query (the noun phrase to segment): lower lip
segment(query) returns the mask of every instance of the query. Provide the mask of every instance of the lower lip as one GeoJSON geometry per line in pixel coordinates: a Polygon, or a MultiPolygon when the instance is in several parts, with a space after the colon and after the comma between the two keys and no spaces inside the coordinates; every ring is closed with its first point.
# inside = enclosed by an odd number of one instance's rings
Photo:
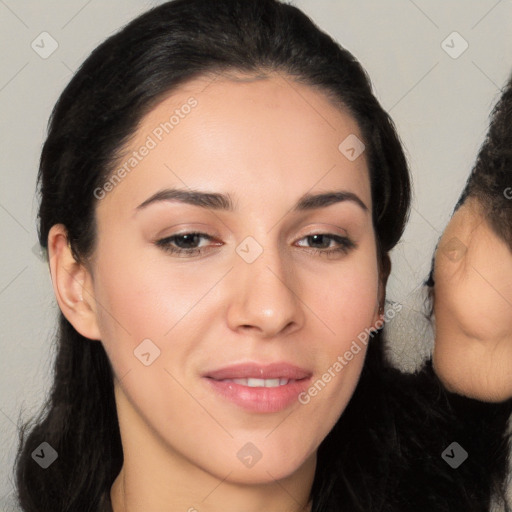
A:
{"type": "Polygon", "coordinates": [[[306,390],[311,379],[307,378],[288,383],[288,384],[276,387],[250,387],[239,384],[217,380],[210,378],[204,378],[209,384],[210,387],[224,398],[244,409],[252,412],[265,413],[270,413],[282,411],[294,403],[298,401],[298,395],[306,390]]]}

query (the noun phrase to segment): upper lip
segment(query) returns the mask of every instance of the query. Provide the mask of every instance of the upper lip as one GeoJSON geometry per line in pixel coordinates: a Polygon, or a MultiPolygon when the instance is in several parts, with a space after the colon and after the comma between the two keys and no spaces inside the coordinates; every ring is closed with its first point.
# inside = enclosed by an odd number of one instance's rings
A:
{"type": "Polygon", "coordinates": [[[244,363],[231,365],[207,372],[202,376],[217,380],[249,378],[268,379],[284,378],[298,380],[310,377],[312,373],[300,367],[284,362],[279,362],[268,364],[255,363],[244,363]]]}

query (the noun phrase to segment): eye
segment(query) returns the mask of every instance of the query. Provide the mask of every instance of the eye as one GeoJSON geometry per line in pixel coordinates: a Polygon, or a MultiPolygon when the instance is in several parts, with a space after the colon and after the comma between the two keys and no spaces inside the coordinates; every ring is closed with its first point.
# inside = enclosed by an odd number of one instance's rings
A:
{"type": "Polygon", "coordinates": [[[196,232],[191,232],[171,236],[157,241],[156,245],[165,251],[174,254],[181,254],[186,256],[190,256],[200,254],[204,251],[204,247],[190,247],[190,245],[194,245],[202,238],[209,240],[214,238],[204,233],[196,232]]]}
{"type": "Polygon", "coordinates": [[[326,244],[321,242],[328,241],[328,246],[333,241],[338,245],[333,248],[321,249],[314,247],[311,249],[312,253],[330,256],[331,255],[342,253],[346,254],[356,247],[355,243],[347,237],[332,234],[322,233],[314,234],[302,238],[314,243],[319,242],[321,246],[326,244]]]}
{"type": "MultiPolygon", "coordinates": [[[[172,254],[180,255],[187,257],[197,255],[209,250],[208,246],[197,246],[201,239],[212,240],[215,238],[205,233],[197,232],[190,232],[170,236],[155,242],[155,245],[172,254]]],[[[328,256],[336,254],[346,254],[356,247],[355,243],[347,237],[331,234],[321,233],[305,236],[300,240],[306,240],[310,243],[317,243],[324,248],[313,247],[308,250],[315,254],[328,256]],[[331,242],[338,244],[333,247],[330,246],[331,242]],[[328,242],[325,248],[326,241],[328,242]]]]}

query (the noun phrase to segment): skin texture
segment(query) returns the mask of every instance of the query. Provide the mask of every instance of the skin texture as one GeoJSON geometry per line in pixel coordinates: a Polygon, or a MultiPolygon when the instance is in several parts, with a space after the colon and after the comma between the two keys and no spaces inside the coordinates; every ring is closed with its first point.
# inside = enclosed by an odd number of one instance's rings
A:
{"type": "Polygon", "coordinates": [[[477,199],[469,197],[454,214],[441,238],[436,254],[434,272],[434,308],[436,335],[433,362],[436,372],[449,390],[476,399],[494,402],[500,402],[512,397],[512,296],[512,260],[510,248],[489,228],[477,199]]]}
{"type": "Polygon", "coordinates": [[[155,128],[193,95],[198,105],[172,129],[99,204],[96,211],[98,241],[93,257],[85,266],[73,261],[62,224],[53,227],[49,236],[52,280],[60,308],[77,330],[87,338],[102,340],[115,374],[115,392],[124,452],[124,465],[110,492],[115,512],[148,510],[219,511],[289,511],[310,510],[307,502],[315,471],[317,448],[340,416],[356,387],[367,350],[363,349],[305,406],[297,402],[277,413],[248,412],[212,392],[201,377],[204,372],[234,363],[286,361],[312,371],[314,383],[347,350],[359,333],[379,321],[379,279],[369,177],[364,153],[352,162],[337,147],[350,133],[362,138],[355,120],[335,107],[319,92],[277,75],[258,80],[196,79],[171,94],[143,119],[127,150],[128,154],[142,146],[155,128]],[[136,207],[159,190],[174,187],[231,194],[236,212],[210,210],[166,200],[136,211],[136,207]],[[303,194],[343,189],[355,193],[368,208],[366,212],[350,200],[298,214],[290,209],[303,194]],[[202,255],[184,256],[168,253],[154,242],[172,235],[198,231],[212,236],[212,240],[201,238],[197,244],[206,249],[202,255]],[[311,241],[304,237],[321,233],[348,236],[357,246],[346,253],[314,254],[340,245],[335,240],[311,241]],[[160,356],[148,367],[134,357],[134,349],[147,337],[160,349],[160,356]],[[250,235],[264,250],[250,265],[235,250],[250,235]],[[251,469],[242,464],[236,454],[247,442],[252,442],[263,456],[251,469]]]}

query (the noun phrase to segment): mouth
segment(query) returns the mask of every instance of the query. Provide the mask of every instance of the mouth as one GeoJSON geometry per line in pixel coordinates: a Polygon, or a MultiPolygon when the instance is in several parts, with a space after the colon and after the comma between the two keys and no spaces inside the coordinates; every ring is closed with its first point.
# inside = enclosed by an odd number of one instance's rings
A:
{"type": "Polygon", "coordinates": [[[204,377],[208,377],[217,380],[238,380],[247,379],[269,381],[274,381],[269,388],[277,385],[275,381],[284,379],[293,380],[300,380],[311,376],[311,372],[305,369],[289,363],[283,362],[279,362],[268,364],[250,362],[246,363],[231,365],[209,371],[203,374],[204,377]]]}
{"type": "Polygon", "coordinates": [[[208,388],[217,397],[247,411],[259,413],[273,413],[282,411],[290,407],[293,403],[298,401],[298,395],[306,389],[311,380],[312,372],[288,363],[275,363],[268,365],[253,363],[234,365],[207,372],[202,377],[208,388]]]}
{"type": "Polygon", "coordinates": [[[297,382],[293,379],[281,378],[271,379],[249,378],[237,378],[235,379],[223,379],[219,381],[224,382],[233,382],[233,383],[253,388],[260,387],[273,388],[281,386],[286,385],[292,382],[297,382]]]}

